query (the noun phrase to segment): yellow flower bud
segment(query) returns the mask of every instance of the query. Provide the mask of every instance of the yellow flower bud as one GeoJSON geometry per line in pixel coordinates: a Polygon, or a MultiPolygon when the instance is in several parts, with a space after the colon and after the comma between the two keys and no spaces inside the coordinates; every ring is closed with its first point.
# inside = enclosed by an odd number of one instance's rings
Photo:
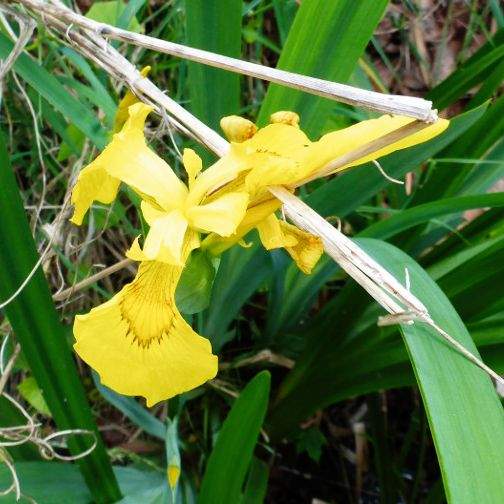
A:
{"type": "Polygon", "coordinates": [[[300,127],[299,126],[300,119],[298,114],[294,112],[288,111],[279,111],[275,113],[270,116],[270,123],[274,124],[275,123],[281,123],[289,125],[296,127],[300,127]]]}
{"type": "Polygon", "coordinates": [[[233,115],[224,117],[220,120],[220,125],[227,139],[231,142],[241,143],[253,137],[257,130],[256,125],[250,121],[242,117],[233,115]]]}

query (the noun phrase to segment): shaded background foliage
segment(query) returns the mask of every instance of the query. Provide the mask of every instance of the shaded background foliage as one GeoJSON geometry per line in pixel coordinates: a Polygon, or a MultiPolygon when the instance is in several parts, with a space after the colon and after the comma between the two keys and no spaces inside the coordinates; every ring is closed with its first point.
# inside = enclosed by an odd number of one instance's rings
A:
{"type": "MultiPolygon", "coordinates": [[[[6,309],[1,331],[7,360],[15,337],[23,347],[6,391],[26,402],[29,411],[41,421],[43,431],[81,426],[93,429],[93,416],[108,452],[101,447],[80,463],[85,482],[75,465],[44,461],[28,444],[11,451],[25,493],[42,502],[109,502],[123,495],[125,502],[168,502],[172,499],[164,475],[169,460],[181,460],[182,471],[177,500],[183,502],[247,502],[445,502],[498,502],[503,495],[504,442],[502,409],[486,378],[425,333],[377,327],[380,309],[326,257],[311,276],[302,275],[281,251],[265,252],[250,235],[251,248],[229,250],[217,264],[195,255],[176,295],[187,317],[220,354],[221,373],[206,386],[148,410],[140,401],[110,392],[79,361],[75,371],[68,351],[73,316],[108,298],[133,276],[134,269],[125,269],[53,305],[43,275],[54,293],[121,259],[131,240],[144,229],[134,194],[125,190],[111,209],[95,205],[84,230],[67,223],[68,210],[55,220],[75,175],[105,144],[122,88],[40,27],[35,38],[5,82],[0,123],[3,134],[0,152],[2,190],[0,230],[6,239],[0,247],[2,300],[9,296],[34,264],[36,256],[52,239],[49,253],[22,296],[6,309]],[[13,190],[15,177],[22,200],[13,190]]],[[[334,0],[196,0],[157,2],[131,0],[126,5],[116,2],[79,2],[78,7],[95,19],[225,54],[370,89],[428,96],[451,122],[449,130],[426,144],[386,157],[381,164],[390,176],[406,179],[406,187],[391,184],[370,164],[329,180],[313,182],[300,193],[323,217],[342,220],[343,229],[400,278],[407,263],[414,291],[466,345],[475,344],[486,363],[504,372],[504,323],[503,134],[504,16],[499,1],[439,2],[427,0],[334,0]]],[[[123,50],[137,66],[151,65],[152,79],[214,129],[221,116],[236,112],[265,124],[271,111],[295,109],[311,137],[373,116],[368,112],[258,81],[126,46],[123,50]]],[[[178,170],[179,163],[164,123],[150,123],[152,146],[178,170]]],[[[3,398],[0,407],[0,426],[23,423],[17,412],[3,398]]],[[[11,46],[7,30],[0,29],[0,58],[6,57],[11,46]]],[[[8,486],[8,473],[0,466],[0,487],[8,486]]],[[[73,454],[82,449],[82,440],[74,440],[73,454]]],[[[176,135],[178,147],[193,145],[176,135]]]]}

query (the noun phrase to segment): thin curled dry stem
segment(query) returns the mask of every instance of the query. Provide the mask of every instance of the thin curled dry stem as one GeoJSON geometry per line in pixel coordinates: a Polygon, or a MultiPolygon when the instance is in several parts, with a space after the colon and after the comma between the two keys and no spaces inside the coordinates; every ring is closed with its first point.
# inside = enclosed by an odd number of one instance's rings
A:
{"type": "MultiPolygon", "coordinates": [[[[14,491],[16,499],[20,499],[21,491],[19,479],[9,454],[7,448],[21,445],[30,442],[36,445],[42,457],[47,460],[57,459],[64,461],[74,461],[89,455],[95,448],[98,442],[94,432],[83,429],[73,429],[57,431],[45,436],[42,435],[42,424],[35,421],[22,404],[4,390],[21,349],[17,343],[6,365],[1,367],[0,380],[0,396],[9,401],[21,414],[26,420],[26,424],[4,427],[0,427],[0,461],[7,466],[12,476],[12,484],[6,489],[0,490],[0,496],[9,494],[14,491]],[[78,455],[70,456],[59,453],[58,449],[66,449],[66,445],[54,442],[61,438],[65,439],[69,436],[77,435],[92,437],[92,444],[78,455]]],[[[2,359],[6,347],[6,338],[2,343],[1,349],[2,359]]]]}

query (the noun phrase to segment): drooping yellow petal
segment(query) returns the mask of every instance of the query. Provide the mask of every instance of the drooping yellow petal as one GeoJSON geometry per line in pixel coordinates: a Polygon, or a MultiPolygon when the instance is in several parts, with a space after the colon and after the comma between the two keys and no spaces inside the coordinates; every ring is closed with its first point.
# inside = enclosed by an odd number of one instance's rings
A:
{"type": "Polygon", "coordinates": [[[146,238],[143,250],[148,260],[162,260],[170,264],[179,265],[183,263],[182,258],[184,241],[188,226],[188,222],[179,210],[174,210],[153,221],[146,238]]]}
{"type": "Polygon", "coordinates": [[[295,226],[277,218],[274,213],[257,224],[257,227],[262,244],[268,250],[284,247],[289,254],[296,263],[300,270],[309,275],[322,255],[324,250],[322,241],[317,237],[311,234],[301,230],[295,226]]]}
{"type": "Polygon", "coordinates": [[[212,354],[210,342],[193,331],[177,310],[174,297],[182,268],[156,262],[146,262],[141,264],[135,280],[126,286],[109,301],[91,310],[88,314],[77,316],[74,324],[75,350],[84,361],[97,371],[103,384],[124,395],[145,397],[149,406],[199,386],[217,374],[217,357],[212,354]]]}
{"type": "Polygon", "coordinates": [[[322,240],[318,237],[299,229],[295,226],[284,221],[279,221],[281,227],[286,240],[296,240],[297,244],[284,246],[287,251],[302,272],[306,274],[310,274],[313,268],[318,262],[324,251],[322,240]]]}
{"type": "Polygon", "coordinates": [[[264,247],[268,250],[284,247],[294,246],[298,244],[298,240],[292,234],[286,235],[282,227],[278,218],[273,213],[265,219],[261,221],[257,224],[257,227],[260,239],[264,247]]]}
{"type": "Polygon", "coordinates": [[[116,198],[120,183],[120,180],[109,175],[98,159],[80,171],[76,184],[72,191],[71,201],[74,206],[74,212],[70,221],[77,225],[81,224],[84,217],[94,201],[98,201],[105,204],[109,204],[116,198]]]}
{"type": "Polygon", "coordinates": [[[234,182],[242,171],[247,169],[247,159],[242,155],[241,151],[237,151],[237,144],[231,144],[229,152],[208,168],[200,173],[191,187],[187,201],[189,206],[198,205],[212,192],[216,191],[218,188],[222,188],[225,192],[236,192],[236,190],[244,190],[243,182],[235,186],[234,182]]]}
{"type": "Polygon", "coordinates": [[[220,120],[220,125],[227,139],[231,142],[240,143],[252,137],[257,131],[256,125],[252,122],[239,116],[233,115],[224,117],[220,120]]]}
{"type": "Polygon", "coordinates": [[[202,161],[200,157],[196,153],[193,149],[185,148],[183,152],[183,164],[185,169],[188,176],[189,186],[190,187],[192,186],[196,178],[202,170],[202,161]]]}
{"type": "MultiPolygon", "coordinates": [[[[129,116],[128,109],[130,106],[138,102],[139,100],[135,94],[129,89],[128,89],[118,105],[115,117],[114,124],[113,132],[115,133],[119,132],[129,116]]],[[[151,67],[146,65],[140,72],[143,77],[145,77],[149,74],[151,67]]]]}
{"type": "Polygon", "coordinates": [[[187,217],[192,228],[207,232],[214,232],[222,236],[226,237],[231,235],[235,232],[237,227],[244,218],[249,200],[248,194],[244,192],[229,193],[207,204],[194,206],[186,210],[187,217]]]}

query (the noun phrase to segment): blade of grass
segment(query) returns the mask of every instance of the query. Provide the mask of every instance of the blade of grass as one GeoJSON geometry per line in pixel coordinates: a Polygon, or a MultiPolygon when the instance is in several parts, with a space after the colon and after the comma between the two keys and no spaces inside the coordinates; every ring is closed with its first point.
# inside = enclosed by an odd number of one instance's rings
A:
{"type": "MultiPolygon", "coordinates": [[[[79,129],[101,150],[105,147],[107,140],[106,132],[93,113],[71,95],[66,90],[58,81],[55,76],[51,74],[26,54],[21,54],[14,65],[14,70],[48,102],[57,110],[67,117],[67,119],[79,129]]],[[[4,58],[12,51],[13,44],[4,34],[0,33],[0,58],[4,58]]]]}
{"type": "MultiPolygon", "coordinates": [[[[377,0],[356,2],[352,0],[342,0],[335,2],[328,2],[324,0],[304,0],[299,8],[281,54],[277,67],[281,69],[343,83],[349,79],[387,5],[388,0],[377,0]]],[[[262,124],[266,123],[270,114],[279,110],[293,110],[300,114],[302,127],[309,134],[320,134],[334,106],[331,102],[302,92],[271,84],[262,105],[258,121],[262,124]]]]}
{"type": "Polygon", "coordinates": [[[139,427],[152,436],[164,441],[166,436],[166,426],[159,420],[137,402],[134,398],[125,396],[117,393],[100,383],[98,375],[93,371],[93,380],[97,389],[104,398],[106,400],[126,416],[139,427]]]}
{"type": "MultiPolygon", "coordinates": [[[[98,444],[91,454],[78,462],[84,477],[97,502],[111,502],[120,496],[109,460],[89,407],[66,340],[66,334],[56,312],[42,268],[38,268],[29,283],[11,303],[5,307],[5,312],[20,343],[27,361],[49,407],[59,429],[86,429],[94,432],[98,444]]],[[[9,298],[23,282],[39,259],[26,217],[3,137],[0,132],[0,183],[2,194],[0,201],[0,234],[9,241],[0,248],[0,295],[2,300],[9,298]]],[[[90,444],[89,439],[77,436],[69,440],[70,451],[75,455],[85,450],[90,444]]]]}
{"type": "Polygon", "coordinates": [[[486,79],[500,63],[504,57],[504,29],[501,29],[485,44],[461,66],[447,78],[428,93],[427,98],[433,101],[435,106],[441,109],[446,107],[458,99],[473,87],[486,79]]]}
{"type": "Polygon", "coordinates": [[[204,476],[198,501],[199,504],[208,504],[235,503],[239,502],[243,484],[252,459],[254,450],[266,412],[268,404],[270,385],[270,374],[266,370],[257,374],[246,386],[233,406],[221,429],[215,446],[209,458],[204,476]]]}
{"type": "MultiPolygon", "coordinates": [[[[220,0],[209,2],[205,0],[186,0],[186,36],[188,45],[194,47],[237,58],[241,56],[241,31],[243,0],[220,0]]],[[[240,77],[233,73],[195,63],[188,63],[188,82],[191,111],[200,119],[215,130],[219,130],[219,121],[223,116],[240,113],[240,77]]]]}

